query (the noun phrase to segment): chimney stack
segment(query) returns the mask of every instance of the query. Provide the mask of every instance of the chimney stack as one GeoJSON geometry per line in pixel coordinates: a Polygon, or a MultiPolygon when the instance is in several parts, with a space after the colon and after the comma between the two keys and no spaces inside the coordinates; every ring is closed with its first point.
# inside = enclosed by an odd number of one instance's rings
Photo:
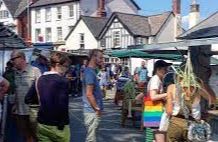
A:
{"type": "Polygon", "coordinates": [[[197,4],[196,0],[192,0],[192,4],[190,6],[189,21],[189,28],[191,28],[197,24],[200,20],[200,13],[199,6],[200,8],[199,4],[197,4]]]}
{"type": "Polygon", "coordinates": [[[176,15],[181,14],[181,0],[173,0],[173,6],[172,4],[173,13],[176,15]]]}
{"type": "Polygon", "coordinates": [[[172,6],[173,14],[175,15],[174,22],[174,38],[175,36],[174,40],[177,41],[176,37],[182,33],[182,29],[181,22],[182,24],[181,15],[181,0],[172,0],[172,6]]]}
{"type": "Polygon", "coordinates": [[[98,0],[98,4],[97,17],[106,17],[105,4],[105,0],[98,0]]]}

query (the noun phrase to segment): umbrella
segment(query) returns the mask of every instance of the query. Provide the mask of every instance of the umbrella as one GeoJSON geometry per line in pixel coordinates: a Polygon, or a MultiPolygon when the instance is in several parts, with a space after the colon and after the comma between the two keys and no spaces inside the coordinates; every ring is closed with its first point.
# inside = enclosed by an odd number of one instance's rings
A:
{"type": "Polygon", "coordinates": [[[138,50],[130,49],[132,50],[123,50],[111,51],[113,52],[109,55],[111,56],[121,58],[129,58],[131,57],[136,58],[140,58],[155,59],[160,59],[175,60],[179,60],[183,58],[183,56],[176,54],[149,54],[149,53],[138,50]]]}

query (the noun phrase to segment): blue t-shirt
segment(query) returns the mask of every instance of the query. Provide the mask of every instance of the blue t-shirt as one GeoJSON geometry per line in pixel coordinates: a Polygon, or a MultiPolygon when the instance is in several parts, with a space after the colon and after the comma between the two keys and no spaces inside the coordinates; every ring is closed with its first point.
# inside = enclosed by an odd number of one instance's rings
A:
{"type": "Polygon", "coordinates": [[[98,78],[97,80],[96,70],[93,68],[87,67],[86,69],[85,67],[83,78],[83,85],[82,89],[83,93],[83,102],[84,112],[89,113],[95,113],[94,109],[91,106],[87,99],[86,94],[86,89],[87,85],[93,85],[94,87],[93,94],[97,104],[100,109],[103,110],[103,105],[102,92],[100,88],[98,78]]]}
{"type": "Polygon", "coordinates": [[[148,73],[147,68],[139,68],[138,72],[139,80],[140,81],[144,82],[145,81],[146,83],[147,79],[147,75],[148,73]]]}

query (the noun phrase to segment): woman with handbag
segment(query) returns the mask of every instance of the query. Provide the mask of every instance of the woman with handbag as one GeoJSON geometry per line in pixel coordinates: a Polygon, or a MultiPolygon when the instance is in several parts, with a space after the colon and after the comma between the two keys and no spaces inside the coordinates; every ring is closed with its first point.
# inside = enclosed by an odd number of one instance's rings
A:
{"type": "Polygon", "coordinates": [[[168,85],[167,92],[166,111],[168,115],[170,118],[169,126],[167,132],[167,134],[168,142],[190,142],[194,141],[199,142],[207,141],[210,137],[210,133],[211,133],[209,124],[201,120],[200,102],[201,96],[205,97],[205,94],[209,94],[202,88],[202,86],[194,75],[190,61],[188,58],[184,71],[178,70],[175,79],[175,84],[168,85]]]}
{"type": "Polygon", "coordinates": [[[166,62],[162,60],[155,61],[153,73],[153,77],[149,80],[147,88],[147,94],[144,98],[144,110],[143,114],[144,119],[145,135],[146,142],[154,142],[152,141],[159,142],[165,142],[165,134],[161,132],[158,130],[160,125],[161,118],[163,111],[164,102],[167,95],[167,94],[163,92],[163,85],[162,81],[164,76],[167,72],[168,68],[171,64],[166,62]]]}
{"type": "MultiPolygon", "coordinates": [[[[36,80],[35,91],[37,92],[37,96],[35,93],[35,97],[38,96],[39,104],[39,109],[37,117],[38,124],[37,125],[37,136],[38,142],[46,142],[50,141],[61,142],[69,142],[70,140],[69,117],[68,111],[69,103],[69,96],[68,82],[67,78],[64,77],[64,75],[68,69],[70,64],[70,59],[65,55],[61,53],[56,53],[51,54],[50,63],[51,67],[50,71],[46,72],[44,72],[42,76],[41,75],[37,81],[36,80]]],[[[27,103],[31,103],[30,98],[31,98],[31,93],[26,96],[25,101],[27,103]]],[[[32,94],[32,98],[34,98],[33,96],[32,94]]]]}

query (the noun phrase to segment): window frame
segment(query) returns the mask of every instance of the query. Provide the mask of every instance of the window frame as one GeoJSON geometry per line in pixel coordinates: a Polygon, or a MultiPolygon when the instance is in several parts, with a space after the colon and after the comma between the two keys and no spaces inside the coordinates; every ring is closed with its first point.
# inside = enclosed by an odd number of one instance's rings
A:
{"type": "Polygon", "coordinates": [[[42,31],[41,30],[40,28],[36,28],[35,31],[35,41],[38,42],[39,42],[39,36],[40,36],[42,31]],[[38,31],[40,32],[37,32],[38,31]]]}
{"type": "Polygon", "coordinates": [[[119,30],[114,30],[113,29],[112,34],[113,48],[116,48],[121,46],[121,31],[119,30]]]}
{"type": "Polygon", "coordinates": [[[62,41],[63,39],[63,28],[61,27],[57,27],[57,41],[62,41]]]}
{"type": "Polygon", "coordinates": [[[69,18],[73,18],[75,16],[74,12],[74,8],[75,9],[73,4],[72,4],[68,6],[69,16],[68,14],[69,18]]]}
{"type": "Polygon", "coordinates": [[[52,40],[52,28],[51,27],[47,27],[45,30],[45,41],[47,42],[51,42],[52,40]],[[48,29],[50,29],[50,33],[48,33],[48,29]]]}
{"type": "Polygon", "coordinates": [[[62,8],[63,7],[59,6],[57,8],[57,14],[56,12],[57,16],[57,18],[56,16],[57,20],[61,20],[62,18],[62,8]]]}
{"type": "Polygon", "coordinates": [[[47,22],[51,22],[52,18],[51,7],[47,7],[45,10],[45,21],[47,22]]]}
{"type": "Polygon", "coordinates": [[[40,9],[36,9],[35,12],[35,23],[41,23],[41,10],[40,9]]]}
{"type": "Polygon", "coordinates": [[[85,33],[79,33],[79,37],[80,49],[85,49],[85,33]]]}

